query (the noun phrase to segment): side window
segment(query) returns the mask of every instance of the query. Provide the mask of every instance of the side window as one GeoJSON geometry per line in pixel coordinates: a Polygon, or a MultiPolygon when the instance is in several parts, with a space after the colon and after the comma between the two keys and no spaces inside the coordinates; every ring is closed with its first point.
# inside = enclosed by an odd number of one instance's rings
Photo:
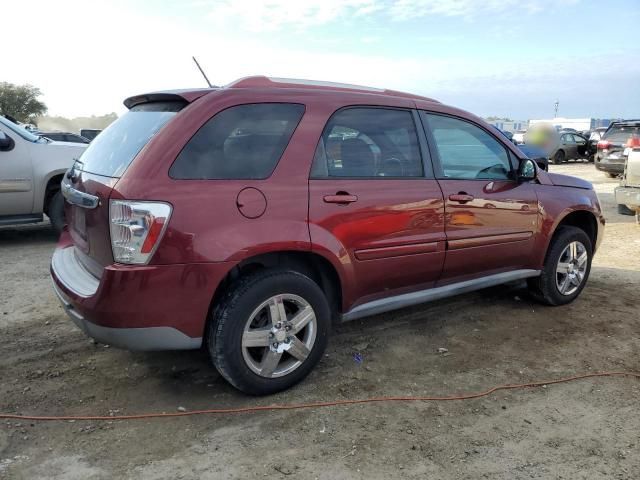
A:
{"type": "Polygon", "coordinates": [[[572,135],[575,143],[578,145],[585,145],[586,143],[585,139],[582,137],[578,135],[572,135]]]}
{"type": "Polygon", "coordinates": [[[423,168],[413,116],[410,111],[402,110],[366,107],[354,107],[341,110],[334,114],[328,122],[317,148],[311,173],[311,178],[334,177],[390,178],[415,177],[423,177],[423,168]]]}
{"type": "Polygon", "coordinates": [[[482,129],[467,121],[437,114],[425,114],[430,129],[433,135],[439,156],[442,170],[442,174],[445,178],[458,179],[509,179],[511,168],[507,151],[503,145],[482,129]]]}
{"type": "Polygon", "coordinates": [[[574,138],[575,137],[571,134],[564,134],[562,137],[562,142],[566,144],[573,144],[575,143],[574,138]]]}
{"type": "Polygon", "coordinates": [[[304,106],[299,104],[266,103],[241,105],[229,108],[217,114],[201,127],[182,150],[171,167],[169,174],[173,179],[264,179],[269,177],[275,168],[304,112],[304,106]]]}

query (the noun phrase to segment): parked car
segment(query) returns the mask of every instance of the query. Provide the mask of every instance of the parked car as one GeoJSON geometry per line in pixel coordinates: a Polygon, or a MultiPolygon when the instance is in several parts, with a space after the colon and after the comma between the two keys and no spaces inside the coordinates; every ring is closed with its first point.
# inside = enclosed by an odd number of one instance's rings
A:
{"type": "Polygon", "coordinates": [[[524,139],[526,132],[526,130],[518,130],[513,133],[511,140],[516,144],[520,144],[524,143],[524,139]]]}
{"type": "Polygon", "coordinates": [[[102,130],[98,129],[81,129],[80,131],[80,135],[85,138],[89,140],[90,143],[102,130]]]}
{"type": "Polygon", "coordinates": [[[640,120],[628,120],[626,121],[613,122],[604,133],[601,140],[597,144],[597,151],[595,157],[595,166],[598,170],[602,171],[610,178],[614,178],[623,174],[626,160],[632,149],[640,145],[640,120]]]}
{"type": "Polygon", "coordinates": [[[525,143],[542,149],[551,163],[558,164],[562,163],[571,159],[580,159],[589,158],[587,139],[578,134],[568,131],[559,131],[553,126],[549,124],[539,123],[530,127],[525,136],[525,143]]]}
{"type": "Polygon", "coordinates": [[[134,350],[207,348],[217,370],[235,387],[250,394],[268,394],[287,388],[304,378],[322,358],[332,322],[352,320],[514,280],[526,279],[534,297],[549,305],[567,304],[577,298],[588,279],[592,258],[602,238],[604,218],[592,184],[576,178],[545,172],[483,119],[431,99],[400,92],[317,82],[249,77],[220,88],[153,93],[130,97],[123,103],[130,110],[99,135],[65,177],[62,186],[68,206],[69,223],[51,260],[54,288],[69,316],[84,332],[99,341],[134,350]]]}
{"type": "Polygon", "coordinates": [[[65,132],[39,132],[38,134],[43,137],[47,138],[54,141],[87,144],[91,142],[88,139],[76,134],[65,132]]]}
{"type": "Polygon", "coordinates": [[[637,147],[633,147],[630,153],[628,154],[624,171],[620,184],[615,190],[615,198],[618,205],[618,213],[626,215],[634,215],[638,224],[640,224],[640,144],[637,147]]]}
{"type": "Polygon", "coordinates": [[[60,190],[61,181],[64,173],[84,151],[86,145],[55,142],[35,135],[0,115],[0,225],[35,223],[43,220],[43,212],[50,218],[52,226],[58,231],[62,230],[64,223],[64,203],[60,190]]]}
{"type": "Polygon", "coordinates": [[[530,158],[536,162],[539,168],[543,170],[548,171],[548,158],[543,150],[533,145],[521,144],[517,146],[520,151],[526,156],[530,158]]]}

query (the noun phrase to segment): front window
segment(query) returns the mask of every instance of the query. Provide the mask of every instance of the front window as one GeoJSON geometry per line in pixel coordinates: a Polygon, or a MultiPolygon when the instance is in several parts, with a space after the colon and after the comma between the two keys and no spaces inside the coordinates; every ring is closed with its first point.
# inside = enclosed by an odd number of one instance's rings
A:
{"type": "Polygon", "coordinates": [[[481,128],[463,120],[436,114],[425,114],[438,151],[443,177],[449,179],[508,179],[511,171],[508,153],[503,145],[481,128]]]}

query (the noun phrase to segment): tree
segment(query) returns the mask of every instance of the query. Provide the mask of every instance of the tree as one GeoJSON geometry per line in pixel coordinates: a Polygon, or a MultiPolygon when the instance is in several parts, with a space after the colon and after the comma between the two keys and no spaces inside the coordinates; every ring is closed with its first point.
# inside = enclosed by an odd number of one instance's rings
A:
{"type": "Polygon", "coordinates": [[[35,117],[46,113],[47,109],[46,105],[38,99],[42,94],[38,88],[28,84],[24,85],[17,85],[6,82],[0,82],[0,114],[4,116],[10,116],[23,123],[31,123],[35,117]]]}

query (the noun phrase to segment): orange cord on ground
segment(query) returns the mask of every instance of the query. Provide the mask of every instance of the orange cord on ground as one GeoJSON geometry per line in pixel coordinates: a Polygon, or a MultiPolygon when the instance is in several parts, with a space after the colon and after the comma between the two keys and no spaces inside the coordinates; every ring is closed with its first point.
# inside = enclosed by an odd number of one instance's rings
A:
{"type": "Polygon", "coordinates": [[[271,405],[229,408],[210,409],[168,413],[148,413],[128,415],[104,416],[40,416],[9,414],[0,414],[0,419],[11,419],[37,421],[57,421],[82,420],[99,421],[130,420],[188,416],[210,414],[225,414],[248,413],[267,411],[305,409],[358,404],[389,402],[445,401],[465,400],[478,398],[487,396],[497,391],[529,388],[568,382],[589,378],[600,377],[632,377],[640,379],[640,373],[630,372],[601,372],[578,375],[553,380],[518,384],[509,384],[497,386],[481,392],[444,397],[422,396],[395,396],[348,400],[342,400],[294,404],[271,405]]]}

